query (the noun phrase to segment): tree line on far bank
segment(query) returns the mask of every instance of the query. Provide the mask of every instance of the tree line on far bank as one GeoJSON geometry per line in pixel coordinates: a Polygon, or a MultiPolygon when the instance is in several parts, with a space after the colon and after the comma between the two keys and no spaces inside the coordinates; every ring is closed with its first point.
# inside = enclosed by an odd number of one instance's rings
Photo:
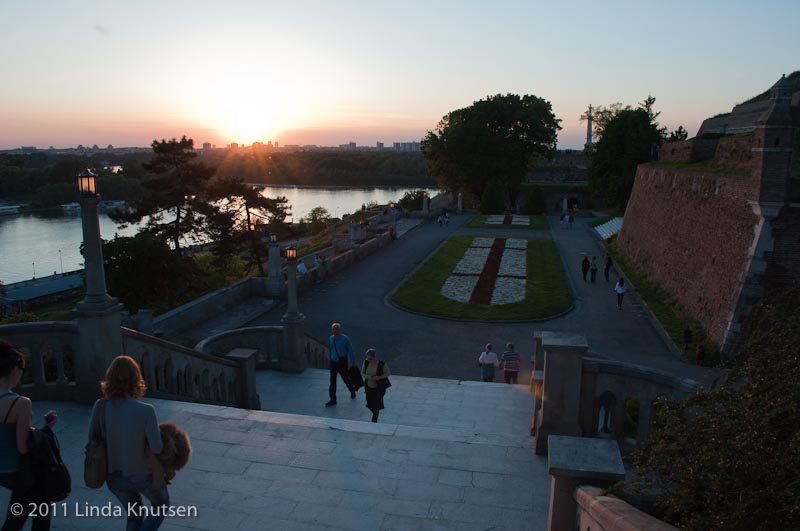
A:
{"type": "MultiPolygon", "coordinates": [[[[301,152],[234,153],[227,150],[216,150],[202,155],[198,159],[212,169],[215,175],[240,177],[244,182],[268,185],[339,186],[361,187],[386,186],[429,187],[435,182],[428,173],[425,160],[420,153],[321,151],[301,152]]],[[[98,174],[97,187],[104,199],[139,201],[147,194],[142,184],[154,175],[145,168],[154,156],[152,152],[119,155],[111,153],[94,154],[89,156],[59,155],[40,152],[26,155],[14,154],[0,154],[0,197],[7,200],[24,201],[41,208],[54,207],[77,200],[76,175],[88,167],[98,174]],[[120,166],[123,170],[113,174],[111,166],[120,166]]]]}

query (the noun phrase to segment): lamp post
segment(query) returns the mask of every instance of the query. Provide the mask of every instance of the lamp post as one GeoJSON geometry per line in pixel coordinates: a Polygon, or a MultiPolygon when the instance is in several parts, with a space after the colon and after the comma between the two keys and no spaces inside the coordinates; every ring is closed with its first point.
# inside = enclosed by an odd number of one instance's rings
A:
{"type": "Polygon", "coordinates": [[[297,296],[297,250],[293,245],[285,249],[285,255],[287,259],[287,292],[288,303],[287,311],[281,320],[284,334],[284,354],[281,358],[281,370],[289,372],[301,372],[308,366],[304,350],[304,327],[305,317],[299,312],[297,296]]]}
{"type": "Polygon", "coordinates": [[[60,264],[61,273],[63,276],[63,263],[62,254],[62,250],[59,249],[58,251],[60,264]]]}
{"type": "Polygon", "coordinates": [[[116,299],[109,296],[106,287],[99,221],[97,209],[101,197],[96,193],[96,177],[90,170],[84,170],[76,177],[80,196],[85,269],[86,296],[77,306],[76,314],[78,325],[78,351],[75,356],[76,398],[82,402],[93,402],[97,397],[97,389],[96,382],[101,379],[106,368],[114,357],[123,354],[122,333],[120,323],[120,313],[122,306],[116,299]]]}
{"type": "Polygon", "coordinates": [[[429,212],[429,197],[427,192],[423,192],[423,204],[422,209],[423,215],[427,216],[429,212]]]}
{"type": "Polygon", "coordinates": [[[259,239],[258,232],[261,232],[257,229],[259,228],[257,222],[252,221],[248,221],[248,225],[249,233],[252,245],[252,252],[256,260],[259,272],[260,277],[265,277],[265,274],[262,262],[260,258],[259,249],[259,239]]]}
{"type": "Polygon", "coordinates": [[[457,204],[457,213],[462,215],[463,211],[463,200],[462,193],[460,192],[458,193],[457,204]]]}

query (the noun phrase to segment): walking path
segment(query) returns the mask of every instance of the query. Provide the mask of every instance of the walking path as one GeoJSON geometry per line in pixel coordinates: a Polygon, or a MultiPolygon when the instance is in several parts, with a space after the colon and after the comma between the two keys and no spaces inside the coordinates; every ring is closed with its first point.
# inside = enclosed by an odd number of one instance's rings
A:
{"type": "MultiPolygon", "coordinates": [[[[580,261],[584,253],[602,260],[602,249],[583,219],[576,219],[573,229],[560,229],[557,217],[550,217],[551,231],[463,227],[472,215],[452,215],[449,228],[441,228],[435,223],[423,224],[367,259],[318,285],[300,296],[300,311],[306,315],[306,332],[320,339],[328,337],[330,324],[335,321],[341,322],[345,334],[349,335],[359,355],[368,347],[375,347],[397,374],[461,380],[476,380],[480,378],[477,359],[485,343],[492,342],[496,351],[502,351],[505,343],[511,341],[523,355],[523,374],[530,369],[529,358],[534,346],[533,336],[536,331],[559,331],[586,335],[592,355],[642,365],[702,381],[713,380],[713,371],[685,363],[674,355],[654,328],[635,292],[626,295],[623,311],[618,311],[612,282],[599,281],[595,284],[584,283],[581,278],[580,261]],[[388,303],[388,295],[395,289],[448,238],[461,234],[492,235],[515,237],[552,237],[558,248],[575,297],[575,308],[566,315],[543,322],[530,323],[462,322],[410,314],[388,303]]],[[[285,309],[279,307],[252,321],[249,325],[277,325],[285,309]]]]}

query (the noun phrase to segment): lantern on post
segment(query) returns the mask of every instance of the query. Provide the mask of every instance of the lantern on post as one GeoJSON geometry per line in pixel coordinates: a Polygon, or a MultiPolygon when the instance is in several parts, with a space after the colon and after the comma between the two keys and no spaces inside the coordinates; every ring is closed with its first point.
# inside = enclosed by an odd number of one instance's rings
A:
{"type": "Polygon", "coordinates": [[[96,186],[96,174],[87,169],[80,172],[77,177],[78,187],[80,194],[82,198],[97,197],[96,186]]]}

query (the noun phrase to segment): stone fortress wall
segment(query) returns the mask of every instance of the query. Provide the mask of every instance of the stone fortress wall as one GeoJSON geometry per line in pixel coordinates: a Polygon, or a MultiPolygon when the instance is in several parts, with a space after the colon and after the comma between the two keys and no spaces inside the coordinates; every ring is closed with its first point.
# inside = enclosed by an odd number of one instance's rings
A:
{"type": "Polygon", "coordinates": [[[747,133],[718,138],[699,138],[664,145],[659,162],[640,165],[618,242],[622,250],[639,269],[662,286],[703,325],[712,339],[725,351],[731,347],[743,320],[760,297],[769,289],[780,289],[800,278],[800,199],[792,188],[791,159],[799,156],[796,139],[799,109],[792,104],[784,78],[773,87],[773,97],[747,133]]]}

